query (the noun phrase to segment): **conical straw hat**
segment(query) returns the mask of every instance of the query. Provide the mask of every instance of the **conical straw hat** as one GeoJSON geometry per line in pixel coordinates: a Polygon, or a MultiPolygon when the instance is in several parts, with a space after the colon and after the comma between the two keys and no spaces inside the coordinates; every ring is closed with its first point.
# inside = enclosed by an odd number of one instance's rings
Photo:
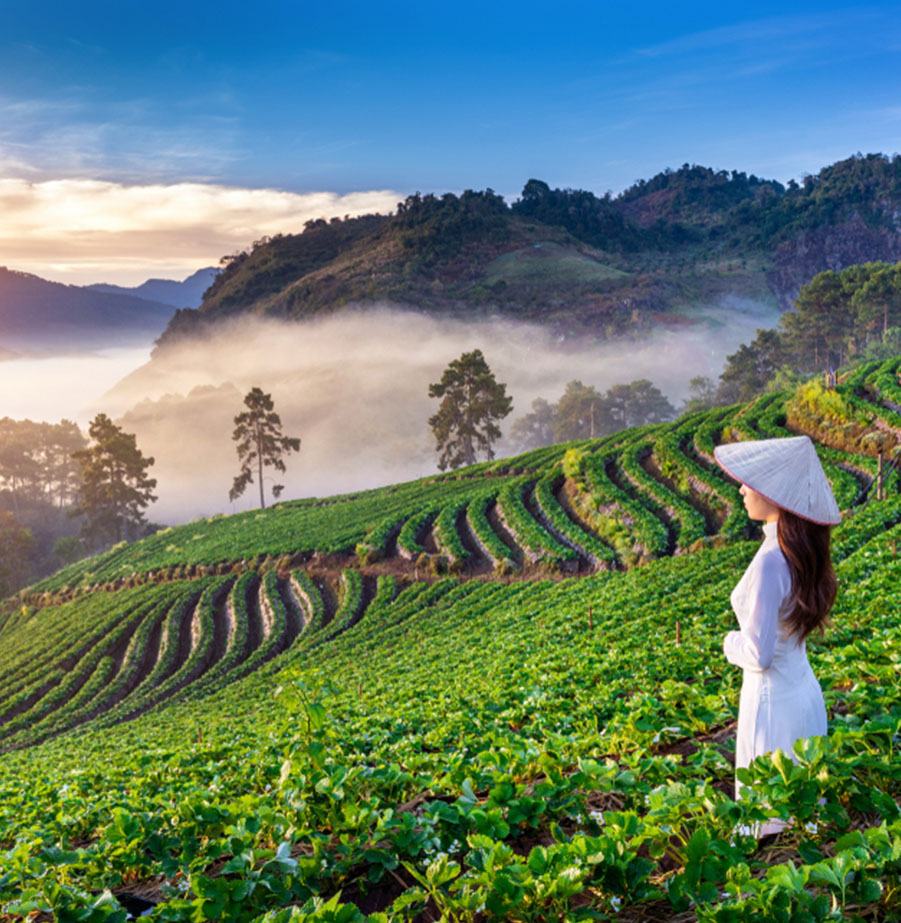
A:
{"type": "Polygon", "coordinates": [[[806,436],[745,441],[720,445],[715,448],[715,459],[725,471],[776,505],[818,524],[835,525],[841,521],[841,514],[810,437],[806,436]]]}

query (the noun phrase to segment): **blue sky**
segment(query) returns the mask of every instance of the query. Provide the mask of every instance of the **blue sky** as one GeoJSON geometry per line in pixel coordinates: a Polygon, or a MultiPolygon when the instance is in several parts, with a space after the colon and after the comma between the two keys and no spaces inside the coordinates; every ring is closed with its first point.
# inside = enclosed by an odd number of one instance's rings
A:
{"type": "MultiPolygon", "coordinates": [[[[896,153],[901,146],[901,6],[883,3],[862,7],[828,3],[686,4],[540,3],[377,3],[89,2],[49,2],[5,8],[0,41],[0,177],[17,178],[50,195],[49,181],[88,180],[121,186],[194,184],[307,194],[321,191],[339,197],[378,190],[391,194],[490,187],[513,198],[531,176],[559,185],[617,192],[636,180],[688,161],[786,181],[858,151],[896,153]]],[[[0,264],[19,257],[0,241],[0,264]]],[[[0,203],[7,208],[23,196],[20,190],[0,203]]]]}

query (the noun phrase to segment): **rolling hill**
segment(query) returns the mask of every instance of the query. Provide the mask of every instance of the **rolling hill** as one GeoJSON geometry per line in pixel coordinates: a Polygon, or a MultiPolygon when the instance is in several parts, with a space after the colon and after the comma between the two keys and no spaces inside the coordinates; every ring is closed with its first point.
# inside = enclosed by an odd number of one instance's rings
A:
{"type": "Polygon", "coordinates": [[[301,233],[283,233],[257,242],[250,250],[231,256],[196,311],[177,311],[160,341],[161,345],[204,332],[209,325],[243,313],[302,320],[355,305],[393,304],[428,313],[465,318],[496,315],[544,323],[562,337],[591,336],[601,339],[640,335],[656,325],[691,321],[697,309],[740,297],[784,311],[816,273],[870,260],[901,260],[901,158],[872,154],[838,161],[798,185],[688,164],[637,183],[614,198],[582,190],[554,189],[537,179],[527,182],[519,199],[509,206],[490,190],[407,197],[394,214],[308,222],[301,233]]]}
{"type": "Polygon", "coordinates": [[[877,433],[901,437],[901,358],[854,369],[825,404],[784,392],[595,440],[547,448],[417,481],[354,494],[281,503],[273,509],[189,523],[75,564],[4,602],[0,621],[0,910],[10,921],[54,913],[58,919],[117,921],[146,910],[151,920],[313,921],[618,919],[622,920],[891,919],[899,912],[898,857],[901,853],[901,781],[896,752],[901,723],[897,626],[901,505],[898,472],[886,470],[883,499],[875,498],[877,433]],[[721,636],[733,623],[727,596],[757,545],[735,489],[710,462],[715,443],[810,431],[844,516],[832,543],[841,589],[830,630],[808,646],[830,710],[830,735],[798,744],[794,757],[761,758],[747,774],[760,798],[733,801],[733,745],[739,675],[720,655],[721,636]],[[790,825],[774,845],[759,844],[740,827],[766,816],[784,817],[790,825]]]}

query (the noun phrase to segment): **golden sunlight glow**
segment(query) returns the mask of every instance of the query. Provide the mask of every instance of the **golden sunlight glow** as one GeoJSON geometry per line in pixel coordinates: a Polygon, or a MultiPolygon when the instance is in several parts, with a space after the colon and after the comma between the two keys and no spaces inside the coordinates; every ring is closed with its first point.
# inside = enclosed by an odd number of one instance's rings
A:
{"type": "Polygon", "coordinates": [[[102,281],[128,285],[138,284],[150,277],[183,278],[201,267],[217,264],[221,256],[246,248],[261,236],[300,231],[308,219],[392,211],[402,196],[390,190],[354,192],[343,195],[329,192],[295,193],[271,189],[246,189],[196,183],[133,186],[87,179],[65,179],[36,182],[15,178],[0,178],[0,265],[57,281],[81,285],[102,281]]]}

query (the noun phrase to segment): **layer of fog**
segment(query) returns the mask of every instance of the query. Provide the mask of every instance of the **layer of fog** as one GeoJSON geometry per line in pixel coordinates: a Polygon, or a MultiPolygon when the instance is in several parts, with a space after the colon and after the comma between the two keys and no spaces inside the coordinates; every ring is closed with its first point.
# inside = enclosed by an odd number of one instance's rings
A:
{"type": "MultiPolygon", "coordinates": [[[[166,353],[133,372],[94,405],[119,419],[145,453],[154,456],[159,499],[149,513],[154,522],[178,523],[199,516],[245,509],[259,503],[256,484],[235,504],[228,501],[228,490],[239,468],[231,436],[234,415],[242,410],[243,395],[254,385],[271,394],[287,435],[302,437],[301,453],[288,457],[286,474],[266,473],[267,504],[273,482],[285,484],[284,498],[321,496],[403,481],[436,472],[436,455],[427,421],[439,402],[428,397],[428,384],[439,380],[447,364],[463,352],[481,348],[493,372],[513,398],[514,412],[501,423],[506,433],[514,419],[528,412],[535,397],[556,401],[569,380],[578,379],[603,391],[614,383],[650,378],[677,407],[688,394],[690,378],[701,374],[717,380],[726,355],[753,337],[755,328],[775,323],[775,311],[749,301],[697,310],[697,321],[676,331],[659,330],[641,342],[560,341],[541,327],[496,319],[481,322],[442,320],[388,308],[349,312],[301,324],[242,318],[206,344],[193,343],[166,353]]],[[[495,449],[499,458],[518,447],[502,441],[495,449]]]]}
{"type": "Polygon", "coordinates": [[[0,354],[0,393],[2,400],[0,415],[18,419],[44,420],[54,422],[64,419],[74,420],[85,430],[104,393],[149,358],[151,344],[146,342],[141,345],[90,351],[75,351],[70,344],[68,355],[13,354],[5,360],[0,354]]]}

